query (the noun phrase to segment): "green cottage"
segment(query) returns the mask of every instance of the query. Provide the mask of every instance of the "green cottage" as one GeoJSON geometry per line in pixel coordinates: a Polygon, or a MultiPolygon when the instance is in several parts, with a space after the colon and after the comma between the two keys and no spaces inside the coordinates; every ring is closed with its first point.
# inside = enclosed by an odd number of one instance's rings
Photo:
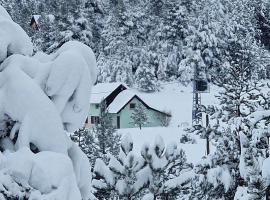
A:
{"type": "Polygon", "coordinates": [[[142,96],[142,94],[138,94],[124,84],[122,83],[101,83],[94,86],[92,92],[90,102],[90,112],[87,122],[87,126],[89,127],[96,124],[99,124],[100,116],[100,105],[102,101],[105,101],[109,113],[116,128],[134,128],[139,126],[135,123],[134,116],[139,116],[137,120],[140,120],[140,116],[144,116],[147,120],[143,122],[142,127],[150,127],[167,126],[170,119],[171,115],[152,106],[150,106],[149,102],[146,102],[142,96]]]}

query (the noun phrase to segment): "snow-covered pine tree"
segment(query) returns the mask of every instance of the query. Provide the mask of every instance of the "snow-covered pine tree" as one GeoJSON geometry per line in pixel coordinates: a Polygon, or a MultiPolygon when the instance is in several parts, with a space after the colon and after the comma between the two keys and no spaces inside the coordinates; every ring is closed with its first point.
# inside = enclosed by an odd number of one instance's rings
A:
{"type": "Polygon", "coordinates": [[[191,181],[193,178],[193,173],[192,171],[193,165],[187,162],[186,154],[185,154],[184,150],[178,147],[176,143],[172,143],[166,146],[166,157],[168,161],[168,164],[165,170],[165,183],[164,190],[163,194],[161,194],[162,199],[166,199],[167,200],[181,198],[183,199],[189,196],[191,192],[191,181]],[[174,183],[172,184],[169,183],[174,183]]]}
{"type": "Polygon", "coordinates": [[[194,72],[193,71],[196,67],[199,77],[197,78],[207,79],[211,78],[212,70],[214,75],[220,67],[221,59],[221,54],[224,46],[223,39],[219,34],[221,31],[222,25],[221,19],[223,19],[222,5],[220,1],[213,2],[210,0],[205,0],[203,1],[198,1],[188,2],[194,5],[190,8],[185,9],[193,9],[189,16],[189,20],[187,23],[190,25],[185,30],[185,35],[182,50],[183,48],[182,57],[179,66],[178,73],[182,72],[181,78],[189,81],[188,79],[193,79],[194,72]]]}
{"type": "Polygon", "coordinates": [[[151,65],[150,61],[150,57],[149,52],[145,51],[143,51],[140,57],[140,63],[136,71],[135,76],[135,82],[139,90],[146,92],[153,92],[159,90],[159,84],[157,79],[155,75],[155,67],[151,65]]]}
{"type": "Polygon", "coordinates": [[[134,109],[134,110],[131,115],[131,119],[133,120],[132,123],[133,124],[141,129],[142,127],[148,123],[148,119],[146,111],[143,104],[140,102],[138,103],[137,103],[134,109]]]}
{"type": "Polygon", "coordinates": [[[141,155],[145,160],[147,164],[146,168],[149,172],[147,173],[149,181],[149,184],[147,188],[149,192],[153,197],[154,200],[160,199],[173,199],[181,195],[181,192],[185,191],[188,192],[188,187],[186,187],[190,182],[193,177],[190,173],[185,173],[185,168],[189,172],[191,166],[187,164],[185,159],[185,155],[183,151],[177,148],[177,147],[174,143],[166,149],[165,143],[161,137],[157,135],[154,145],[150,146],[147,144],[144,145],[141,151],[141,155]]]}
{"type": "Polygon", "coordinates": [[[99,158],[103,159],[107,164],[110,155],[118,155],[119,151],[120,141],[120,137],[116,132],[116,128],[113,126],[111,117],[108,112],[108,111],[105,100],[100,105],[100,123],[96,125],[93,129],[95,138],[97,138],[97,144],[98,150],[97,148],[98,154],[98,158],[99,158]]]}
{"type": "Polygon", "coordinates": [[[92,36],[91,24],[89,20],[87,19],[89,15],[91,12],[91,10],[86,8],[85,5],[84,1],[80,1],[76,0],[75,1],[71,1],[69,2],[72,6],[73,4],[72,9],[68,10],[69,14],[67,15],[61,16],[66,18],[67,25],[66,23],[67,30],[63,29],[60,33],[60,34],[63,38],[59,40],[64,41],[77,40],[89,46],[91,46],[92,36]]]}
{"type": "Polygon", "coordinates": [[[115,177],[113,173],[109,168],[104,162],[102,159],[98,158],[95,163],[93,170],[92,185],[94,189],[94,194],[96,198],[101,199],[106,199],[110,200],[117,199],[117,194],[115,190],[115,181],[116,183],[115,177]]]}
{"type": "Polygon", "coordinates": [[[94,170],[94,175],[92,183],[96,191],[95,194],[99,198],[113,199],[117,197],[120,199],[127,200],[136,199],[141,197],[141,193],[142,191],[148,183],[148,179],[141,177],[143,176],[138,175],[144,171],[145,163],[143,159],[136,156],[133,151],[133,142],[131,136],[128,134],[122,137],[121,143],[121,147],[119,155],[115,156],[111,155],[110,158],[109,164],[106,165],[102,160],[98,159],[95,165],[94,170]]]}
{"type": "MultiPolygon", "coordinates": [[[[248,190],[252,196],[257,196],[257,193],[263,193],[262,180],[260,169],[257,166],[256,162],[261,159],[265,159],[265,152],[267,148],[266,142],[262,143],[262,142],[267,140],[264,134],[260,134],[258,143],[253,139],[256,134],[256,131],[252,129],[246,119],[250,115],[258,109],[264,109],[261,104],[262,96],[260,88],[263,87],[258,82],[260,75],[264,73],[264,69],[262,67],[264,60],[258,60],[259,56],[258,55],[260,51],[257,47],[258,45],[252,36],[248,34],[245,35],[237,35],[238,39],[230,41],[228,48],[229,52],[226,59],[228,63],[224,67],[225,76],[223,76],[223,80],[220,79],[218,85],[224,89],[223,93],[219,98],[223,106],[222,114],[223,116],[223,122],[228,121],[232,132],[236,133],[237,142],[235,145],[239,147],[240,146],[239,135],[241,133],[245,134],[250,141],[250,148],[254,149],[254,151],[246,151],[247,155],[244,154],[243,149],[240,148],[241,156],[248,156],[253,163],[254,164],[246,163],[246,166],[250,166],[255,171],[248,176],[243,176],[243,172],[239,168],[241,176],[244,180],[246,185],[248,186],[248,190]],[[255,147],[258,145],[259,148],[255,147]]],[[[247,158],[242,162],[250,162],[247,158]]],[[[239,183],[241,183],[242,179],[239,179],[239,183]]],[[[240,160],[240,166],[241,164],[241,158],[240,160]]]]}
{"type": "Polygon", "coordinates": [[[233,198],[237,188],[243,181],[240,176],[239,166],[241,149],[239,135],[243,131],[246,135],[250,135],[250,133],[246,126],[244,118],[256,110],[256,101],[258,101],[258,85],[256,79],[256,66],[252,60],[256,54],[251,45],[254,41],[250,35],[241,36],[237,35],[238,39],[232,40],[230,41],[228,49],[230,49],[229,53],[226,56],[223,66],[223,74],[213,81],[222,88],[218,98],[220,101],[220,106],[215,109],[211,109],[211,116],[212,124],[202,132],[212,139],[216,144],[216,151],[208,156],[206,160],[209,164],[198,165],[198,172],[209,183],[201,185],[208,188],[200,188],[201,191],[207,191],[206,195],[212,198],[220,197],[220,195],[224,195],[224,198],[233,198]],[[212,177],[209,180],[209,175],[221,167],[227,169],[231,180],[224,182],[219,174],[214,181],[212,177]]]}
{"type": "Polygon", "coordinates": [[[87,156],[92,166],[94,166],[94,164],[98,156],[98,153],[97,140],[94,136],[93,130],[91,129],[83,128],[76,131],[70,136],[73,142],[75,142],[87,156]]]}
{"type": "Polygon", "coordinates": [[[141,198],[146,194],[150,194],[155,199],[161,199],[170,200],[178,198],[188,197],[190,192],[191,187],[190,183],[193,178],[192,165],[187,163],[185,154],[183,150],[178,148],[176,144],[172,144],[167,146],[165,151],[165,145],[161,137],[157,137],[154,146],[145,145],[142,149],[142,158],[135,156],[133,149],[133,143],[130,135],[126,135],[122,138],[120,154],[117,156],[111,156],[110,159],[109,164],[106,165],[101,159],[97,159],[94,169],[94,174],[92,184],[96,191],[95,193],[96,197],[108,199],[113,198],[127,199],[128,200],[141,198]]]}
{"type": "Polygon", "coordinates": [[[270,18],[269,5],[270,5],[269,1],[263,0],[255,0],[253,6],[254,4],[255,10],[255,26],[258,31],[255,32],[257,33],[256,38],[268,49],[270,48],[270,44],[268,39],[270,36],[269,34],[270,30],[270,18]]]}
{"type": "Polygon", "coordinates": [[[110,170],[115,174],[116,179],[116,183],[115,188],[118,194],[121,199],[126,200],[136,199],[141,197],[142,190],[147,186],[148,182],[143,179],[138,175],[144,170],[145,164],[144,160],[135,155],[133,151],[133,142],[131,136],[128,134],[122,137],[121,144],[121,148],[120,153],[118,157],[111,157],[109,165],[110,170]]]}
{"type": "MultiPolygon", "coordinates": [[[[259,150],[254,143],[250,142],[248,138],[245,134],[241,133],[240,137],[241,145],[241,153],[240,164],[239,166],[241,175],[245,180],[247,183],[247,192],[248,196],[246,198],[250,200],[253,199],[264,199],[265,195],[265,191],[267,186],[264,179],[261,174],[261,160],[259,160],[265,156],[261,157],[264,154],[258,155],[258,150],[259,150]]],[[[259,152],[262,153],[264,152],[259,152]]]]}

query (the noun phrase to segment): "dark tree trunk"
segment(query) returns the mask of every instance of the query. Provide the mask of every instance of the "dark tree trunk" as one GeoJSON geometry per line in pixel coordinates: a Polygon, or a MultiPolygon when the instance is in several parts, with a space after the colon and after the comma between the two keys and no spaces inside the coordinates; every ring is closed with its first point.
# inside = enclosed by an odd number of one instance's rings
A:
{"type": "Polygon", "coordinates": [[[208,135],[206,138],[206,154],[209,155],[210,153],[210,143],[208,135]]]}
{"type": "MultiPolygon", "coordinates": [[[[210,144],[209,137],[207,134],[206,139],[206,154],[209,155],[210,153],[210,144]]],[[[209,125],[209,116],[207,113],[206,118],[206,129],[209,125]]]]}

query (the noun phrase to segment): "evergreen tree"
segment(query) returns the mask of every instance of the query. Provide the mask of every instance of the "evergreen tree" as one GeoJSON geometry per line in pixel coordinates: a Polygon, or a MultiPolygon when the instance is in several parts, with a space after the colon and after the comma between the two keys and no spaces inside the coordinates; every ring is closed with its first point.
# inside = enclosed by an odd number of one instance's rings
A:
{"type": "Polygon", "coordinates": [[[118,197],[116,192],[115,189],[115,177],[113,173],[109,168],[104,162],[102,159],[98,158],[95,163],[95,165],[93,171],[92,185],[94,189],[94,194],[96,198],[101,199],[106,199],[110,200],[114,199],[118,197]]]}
{"type": "Polygon", "coordinates": [[[144,188],[147,184],[148,183],[141,180],[138,178],[138,174],[142,171],[145,166],[145,162],[137,157],[133,151],[133,143],[132,139],[130,135],[126,135],[122,138],[121,145],[121,149],[118,158],[114,157],[113,156],[110,160],[109,166],[110,170],[112,170],[115,175],[117,180],[116,183],[115,187],[118,194],[121,199],[125,199],[129,200],[139,198],[141,194],[140,194],[144,188]]]}
{"type": "Polygon", "coordinates": [[[148,122],[148,118],[143,104],[141,103],[137,103],[134,109],[134,110],[131,115],[131,119],[134,121],[132,123],[136,126],[138,126],[141,130],[142,126],[143,126],[147,124],[148,122]]]}
{"type": "Polygon", "coordinates": [[[241,147],[242,153],[241,151],[240,166],[240,171],[241,175],[245,180],[247,183],[247,187],[248,199],[264,199],[265,195],[266,186],[265,181],[262,176],[261,174],[260,163],[259,163],[261,158],[257,155],[259,149],[255,146],[252,145],[252,141],[251,143],[248,138],[245,134],[241,133],[240,137],[241,143],[241,147]]]}
{"type": "Polygon", "coordinates": [[[135,81],[139,90],[146,92],[153,92],[158,90],[159,85],[157,79],[155,75],[155,68],[152,67],[150,61],[149,53],[147,52],[143,52],[140,59],[140,63],[137,70],[136,71],[135,77],[135,81]]]}
{"type": "Polygon", "coordinates": [[[222,88],[222,89],[218,98],[220,101],[220,107],[210,109],[213,121],[212,125],[201,131],[202,135],[214,140],[216,144],[216,151],[207,157],[212,161],[207,164],[198,165],[198,172],[208,183],[202,183],[200,190],[210,197],[213,198],[221,197],[221,193],[224,198],[233,199],[238,186],[242,184],[243,181],[240,175],[240,171],[239,167],[241,148],[239,134],[242,133],[251,137],[251,133],[244,119],[258,108],[258,94],[260,94],[258,87],[256,74],[255,65],[252,59],[256,52],[252,51],[250,42],[251,42],[249,34],[242,38],[242,35],[238,35],[238,40],[232,40],[228,47],[230,50],[226,58],[226,62],[222,65],[224,74],[213,82],[222,88]],[[218,184],[211,179],[209,179],[207,175],[220,167],[228,169],[231,179],[229,187],[223,181],[219,181],[218,184]]]}
{"type": "Polygon", "coordinates": [[[112,199],[118,197],[121,199],[125,199],[129,200],[138,198],[141,196],[141,192],[148,183],[140,179],[138,175],[143,170],[145,166],[143,161],[136,156],[133,151],[133,143],[132,138],[128,135],[124,135],[121,141],[121,145],[120,154],[117,156],[110,156],[110,160],[107,166],[102,160],[98,159],[94,168],[94,178],[92,182],[93,186],[96,190],[95,196],[99,198],[112,199]]]}
{"type": "Polygon", "coordinates": [[[192,176],[190,177],[186,176],[191,172],[193,167],[192,164],[188,163],[187,160],[185,152],[182,149],[178,148],[176,143],[172,143],[167,146],[166,155],[168,162],[168,164],[165,170],[165,185],[163,194],[161,195],[163,199],[172,199],[183,198],[189,196],[191,192],[191,184],[192,176]],[[177,184],[173,185],[168,184],[168,182],[176,182],[177,184]],[[178,179],[182,179],[180,183],[177,183],[178,179]]]}
{"type": "Polygon", "coordinates": [[[74,132],[71,136],[72,141],[74,141],[81,149],[87,156],[89,160],[93,167],[98,155],[98,150],[97,141],[91,129],[82,128],[74,132]]]}
{"type": "Polygon", "coordinates": [[[108,111],[105,100],[100,105],[100,122],[94,129],[94,134],[97,139],[98,153],[99,153],[98,157],[102,159],[107,163],[110,155],[116,155],[119,153],[120,137],[120,136],[116,134],[116,128],[113,126],[111,117],[108,112],[108,111]]]}
{"type": "Polygon", "coordinates": [[[156,136],[155,142],[153,146],[149,146],[148,144],[144,145],[141,152],[142,157],[144,158],[147,164],[149,184],[147,188],[152,195],[154,200],[161,198],[162,199],[174,199],[179,196],[180,196],[181,192],[185,191],[188,193],[189,184],[193,177],[189,172],[191,170],[191,166],[186,163],[184,151],[180,150],[175,144],[168,146],[167,150],[163,140],[160,136],[156,136]]]}

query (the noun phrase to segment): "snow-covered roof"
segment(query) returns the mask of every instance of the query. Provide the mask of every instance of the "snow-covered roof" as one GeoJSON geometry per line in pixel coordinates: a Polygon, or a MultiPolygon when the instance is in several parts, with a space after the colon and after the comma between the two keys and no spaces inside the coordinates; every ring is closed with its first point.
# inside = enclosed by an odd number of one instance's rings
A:
{"type": "Polygon", "coordinates": [[[42,15],[33,15],[34,20],[38,23],[38,21],[41,16],[42,15]]]}
{"type": "Polygon", "coordinates": [[[47,16],[51,23],[52,22],[55,20],[55,16],[51,14],[47,14],[49,15],[46,15],[46,18],[47,16]]]}
{"type": "Polygon", "coordinates": [[[162,113],[166,114],[168,114],[163,111],[162,111],[158,108],[151,106],[150,106],[149,102],[145,101],[145,99],[143,96],[143,95],[136,93],[136,92],[129,89],[127,89],[118,94],[112,103],[109,105],[108,110],[109,113],[117,113],[131,100],[135,97],[136,97],[146,105],[147,105],[148,108],[155,110],[162,113]]]}
{"type": "Polygon", "coordinates": [[[128,88],[126,85],[120,82],[116,82],[114,83],[100,83],[94,86],[93,86],[90,99],[90,103],[99,103],[109,95],[116,89],[121,85],[126,86],[124,87],[128,88]]]}
{"type": "Polygon", "coordinates": [[[128,90],[125,90],[123,91],[117,95],[117,96],[111,104],[109,105],[108,110],[109,113],[118,113],[121,109],[125,105],[135,96],[137,95],[132,91],[128,90]]]}
{"type": "MultiPolygon", "coordinates": [[[[55,20],[55,16],[51,14],[47,14],[49,15],[46,15],[46,18],[51,22],[53,22],[55,20]]],[[[33,15],[33,17],[36,23],[38,24],[39,22],[40,17],[41,19],[41,15],[33,15]]]]}

